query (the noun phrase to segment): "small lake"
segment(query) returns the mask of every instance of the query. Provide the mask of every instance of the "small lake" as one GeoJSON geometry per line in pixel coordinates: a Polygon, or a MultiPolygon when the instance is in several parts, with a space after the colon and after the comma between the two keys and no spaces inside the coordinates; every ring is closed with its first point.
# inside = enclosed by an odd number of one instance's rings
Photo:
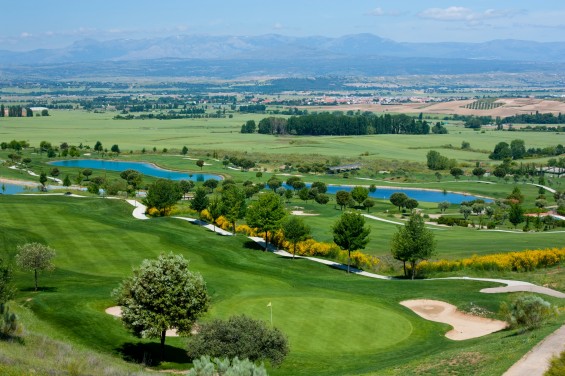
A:
{"type": "Polygon", "coordinates": [[[55,166],[77,168],[116,171],[120,172],[130,169],[138,171],[144,175],[173,180],[181,180],[204,181],[209,179],[222,180],[221,176],[213,174],[195,173],[190,173],[168,170],[160,168],[152,164],[144,162],[131,162],[117,161],[95,160],[65,160],[61,161],[51,162],[50,164],[55,166]]]}
{"type": "Polygon", "coordinates": [[[38,191],[37,187],[33,187],[22,185],[6,183],[0,183],[0,193],[5,194],[16,194],[26,192],[36,192],[38,191]]]}
{"type": "MultiPolygon", "coordinates": [[[[380,199],[388,200],[393,193],[400,192],[405,193],[409,198],[416,199],[417,201],[438,203],[443,201],[447,201],[453,204],[459,204],[465,201],[471,201],[477,199],[482,199],[486,202],[491,202],[492,200],[471,195],[449,192],[435,191],[422,189],[402,188],[378,187],[374,193],[369,193],[369,197],[380,199]]],[[[354,187],[352,186],[328,185],[327,194],[334,194],[338,191],[351,191],[354,187]]],[[[292,187],[290,187],[285,184],[285,188],[292,189],[292,187]]]]}

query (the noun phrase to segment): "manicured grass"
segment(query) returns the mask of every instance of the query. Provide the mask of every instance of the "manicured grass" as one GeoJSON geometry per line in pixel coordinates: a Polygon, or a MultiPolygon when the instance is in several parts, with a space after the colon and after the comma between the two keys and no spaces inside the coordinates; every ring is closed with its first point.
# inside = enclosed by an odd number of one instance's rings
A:
{"type": "MultiPolygon", "coordinates": [[[[17,301],[26,305],[42,323],[33,328],[50,336],[104,353],[137,360],[157,349],[155,341],[139,340],[131,336],[118,321],[102,311],[113,304],[110,293],[142,260],[169,251],[182,254],[190,260],[192,269],[203,273],[212,298],[212,308],[203,320],[243,313],[269,321],[268,301],[273,303],[273,322],[289,336],[291,352],[281,368],[268,370],[272,375],[355,374],[406,374],[397,370],[400,364],[418,364],[430,356],[440,359],[471,351],[481,354],[482,363],[476,367],[483,375],[498,375],[530,348],[553,326],[541,329],[536,340],[524,342],[522,336],[511,336],[512,332],[503,332],[481,339],[458,342],[447,340],[443,335],[448,326],[425,321],[397,303],[402,300],[416,298],[440,299],[460,306],[468,305],[469,300],[495,313],[501,301],[509,300],[509,296],[480,294],[479,289],[493,284],[467,281],[382,281],[354,276],[304,260],[290,260],[266,253],[242,236],[222,237],[186,222],[168,218],[139,221],[131,216],[132,207],[122,201],[54,196],[2,196],[0,201],[4,216],[0,224],[0,249],[4,257],[13,260],[16,246],[29,241],[43,241],[57,250],[56,271],[40,275],[41,292],[32,292],[32,273],[17,272],[15,280],[21,291],[17,301]],[[497,349],[505,349],[504,360],[496,355],[497,349]]],[[[188,360],[184,354],[184,341],[179,338],[168,338],[166,360],[160,368],[187,368],[188,360]]]]}

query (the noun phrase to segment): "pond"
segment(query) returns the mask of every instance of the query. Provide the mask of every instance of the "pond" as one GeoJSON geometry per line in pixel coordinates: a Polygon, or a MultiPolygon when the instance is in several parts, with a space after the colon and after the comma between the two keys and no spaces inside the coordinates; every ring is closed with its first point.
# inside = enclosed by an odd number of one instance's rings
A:
{"type": "MultiPolygon", "coordinates": [[[[492,202],[492,200],[467,194],[429,190],[413,188],[401,188],[377,187],[376,192],[369,193],[369,197],[380,199],[388,200],[393,193],[400,192],[404,193],[409,197],[418,201],[440,203],[438,202],[446,201],[455,204],[459,204],[465,201],[471,201],[477,199],[482,199],[486,202],[492,202]]],[[[328,185],[327,194],[334,194],[338,191],[342,190],[347,191],[352,191],[353,186],[332,185],[328,185]]],[[[293,188],[285,185],[284,185],[288,190],[293,188]]]]}
{"type": "Polygon", "coordinates": [[[3,194],[16,194],[26,192],[38,192],[37,187],[34,187],[23,185],[7,183],[0,183],[0,193],[3,194]]]}
{"type": "Polygon", "coordinates": [[[160,168],[152,164],[144,162],[131,162],[117,161],[95,160],[65,160],[61,161],[51,162],[50,164],[55,166],[77,168],[116,171],[120,172],[130,169],[136,170],[144,175],[173,180],[181,180],[204,181],[209,179],[222,180],[222,177],[218,175],[201,173],[191,173],[168,170],[160,168]]]}

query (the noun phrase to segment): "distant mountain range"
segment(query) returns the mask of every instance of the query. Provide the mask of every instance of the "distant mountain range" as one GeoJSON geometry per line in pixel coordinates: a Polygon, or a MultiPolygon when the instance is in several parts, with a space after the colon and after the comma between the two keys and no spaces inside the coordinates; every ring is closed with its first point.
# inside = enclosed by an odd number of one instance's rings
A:
{"type": "Polygon", "coordinates": [[[59,76],[85,70],[94,75],[107,75],[114,71],[116,75],[154,75],[166,73],[167,67],[174,68],[166,75],[179,76],[178,69],[188,69],[184,74],[224,77],[259,74],[275,75],[346,74],[373,75],[378,74],[419,74],[466,73],[496,71],[553,70],[565,60],[565,42],[545,43],[515,40],[497,40],[481,43],[403,43],[369,34],[348,35],[336,38],[315,36],[309,37],[293,37],[270,34],[258,36],[216,36],[192,35],[147,39],[119,39],[106,41],[86,40],[78,41],[67,47],[55,49],[40,49],[24,52],[0,50],[0,74],[30,74],[48,71],[57,72],[59,76]],[[239,64],[235,68],[230,62],[239,64]]]}

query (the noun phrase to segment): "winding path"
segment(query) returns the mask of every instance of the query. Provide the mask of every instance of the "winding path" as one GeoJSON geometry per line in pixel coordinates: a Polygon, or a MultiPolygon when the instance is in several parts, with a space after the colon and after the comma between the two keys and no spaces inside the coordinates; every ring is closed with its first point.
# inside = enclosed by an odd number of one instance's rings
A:
{"type": "MultiPolygon", "coordinates": [[[[565,324],[563,326],[540,342],[509,369],[502,376],[542,376],[549,367],[550,359],[565,350],[565,324]]],[[[523,281],[468,277],[448,277],[423,280],[468,280],[499,283],[507,286],[481,289],[480,292],[485,293],[532,292],[565,299],[564,293],[523,281]]],[[[202,226],[222,235],[233,235],[232,233],[199,220],[186,217],[173,217],[202,226]]],[[[313,257],[295,256],[301,258],[326,265],[341,270],[347,270],[347,265],[328,260],[313,257]]],[[[145,214],[146,207],[135,200],[127,200],[127,202],[134,206],[133,217],[140,219],[149,219],[145,214]]],[[[373,273],[366,272],[356,268],[351,268],[351,273],[371,278],[386,280],[393,280],[394,278],[373,273]]],[[[282,257],[292,257],[292,254],[286,251],[277,249],[269,243],[268,250],[282,257]]],[[[265,240],[260,237],[248,237],[258,244],[265,248],[265,240]]],[[[382,221],[403,224],[386,220],[382,221]]],[[[379,217],[373,218],[381,220],[379,217]]]]}

